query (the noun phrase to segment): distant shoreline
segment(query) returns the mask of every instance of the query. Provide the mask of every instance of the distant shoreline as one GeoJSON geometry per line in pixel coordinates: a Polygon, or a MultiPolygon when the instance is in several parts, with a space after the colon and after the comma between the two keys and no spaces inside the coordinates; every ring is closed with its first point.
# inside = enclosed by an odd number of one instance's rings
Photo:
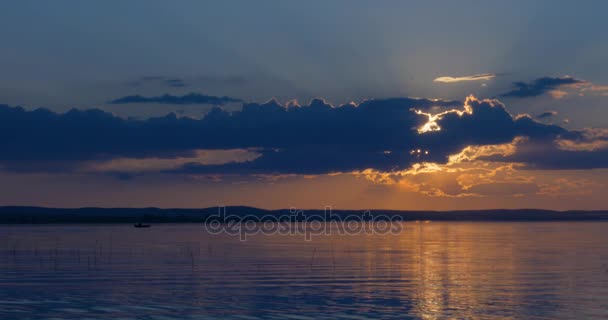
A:
{"type": "MultiPolygon", "coordinates": [[[[56,208],[13,206],[0,207],[0,224],[54,224],[85,223],[89,224],[104,223],[134,223],[138,222],[151,223],[204,223],[208,217],[218,216],[219,207],[195,209],[126,208],[56,208]]],[[[603,221],[608,221],[608,210],[587,211],[581,210],[559,211],[535,209],[505,209],[483,210],[431,211],[380,210],[369,210],[372,215],[400,216],[403,221],[428,220],[433,221],[603,221]]],[[[226,214],[235,217],[253,217],[262,221],[271,217],[283,216],[289,213],[289,209],[269,210],[243,206],[230,206],[225,209],[226,214]]],[[[336,217],[345,218],[349,216],[361,216],[366,210],[332,210],[332,215],[336,217]]],[[[304,216],[315,215],[323,217],[325,212],[323,209],[302,210],[304,216]]]]}

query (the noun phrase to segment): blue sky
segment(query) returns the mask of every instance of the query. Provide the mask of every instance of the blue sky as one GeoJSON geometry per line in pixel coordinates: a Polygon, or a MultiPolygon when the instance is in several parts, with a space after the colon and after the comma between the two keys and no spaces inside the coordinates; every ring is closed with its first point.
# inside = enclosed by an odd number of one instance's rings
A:
{"type": "MultiPolygon", "coordinates": [[[[196,85],[181,90],[203,91],[208,94],[237,96],[246,100],[261,101],[274,97],[283,99],[324,97],[335,103],[374,97],[409,96],[462,99],[463,95],[470,93],[493,95],[507,87],[510,82],[540,77],[569,75],[598,83],[608,83],[608,67],[604,62],[608,52],[608,45],[604,39],[608,23],[603,17],[608,5],[600,1],[588,2],[584,5],[566,1],[453,2],[449,1],[232,1],[113,1],[89,2],[60,0],[51,2],[17,1],[3,6],[0,33],[4,43],[0,61],[2,92],[6,103],[60,107],[67,105],[98,105],[122,93],[136,93],[125,84],[141,77],[160,76],[193,79],[196,85]],[[454,76],[480,73],[504,73],[487,87],[480,88],[479,83],[451,86],[433,84],[432,79],[445,75],[454,76]],[[228,77],[239,77],[248,81],[238,84],[221,82],[228,77]]],[[[171,91],[167,88],[148,88],[152,90],[171,91]]]]}

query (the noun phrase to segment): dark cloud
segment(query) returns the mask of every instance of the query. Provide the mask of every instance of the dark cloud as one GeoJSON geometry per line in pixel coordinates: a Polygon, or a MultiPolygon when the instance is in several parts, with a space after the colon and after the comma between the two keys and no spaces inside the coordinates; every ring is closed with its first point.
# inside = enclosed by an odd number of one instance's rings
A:
{"type": "Polygon", "coordinates": [[[151,84],[177,88],[184,87],[189,85],[187,81],[183,79],[179,78],[174,78],[162,76],[144,76],[137,79],[129,81],[128,84],[129,86],[138,87],[151,84]]]}
{"type": "Polygon", "coordinates": [[[186,87],[187,85],[187,84],[184,80],[180,79],[168,79],[163,82],[167,85],[167,86],[177,88],[186,87]]]}
{"type": "Polygon", "coordinates": [[[542,139],[537,139],[533,138],[524,140],[517,144],[517,152],[507,157],[490,157],[486,159],[496,161],[519,162],[524,164],[527,169],[557,170],[580,169],[608,168],[608,130],[604,129],[587,129],[583,130],[575,130],[562,133],[556,139],[549,141],[542,139]]]}
{"type": "Polygon", "coordinates": [[[129,81],[128,86],[137,87],[148,85],[165,86],[175,88],[180,88],[192,86],[213,86],[217,85],[224,86],[224,85],[231,86],[241,86],[249,83],[251,79],[241,76],[234,75],[230,76],[208,75],[201,75],[203,76],[180,77],[156,76],[145,76],[129,81]]]}
{"type": "Polygon", "coordinates": [[[222,85],[239,86],[248,84],[252,81],[246,77],[242,76],[233,75],[231,76],[203,76],[195,77],[192,81],[205,85],[222,85]]]}
{"type": "Polygon", "coordinates": [[[129,82],[130,85],[136,87],[144,85],[153,84],[165,86],[169,87],[178,88],[189,86],[189,81],[181,78],[161,76],[145,76],[129,82]]]}
{"type": "Polygon", "coordinates": [[[525,169],[558,170],[585,169],[608,168],[608,148],[596,150],[563,150],[553,144],[543,143],[539,143],[539,141],[528,141],[517,146],[517,151],[514,155],[502,158],[498,157],[491,157],[487,160],[514,162],[520,162],[525,164],[525,169]]]}
{"type": "Polygon", "coordinates": [[[581,84],[586,83],[586,81],[577,79],[570,77],[542,77],[528,83],[524,82],[514,82],[512,90],[500,95],[503,97],[510,97],[523,98],[540,96],[552,90],[557,89],[562,86],[567,85],[581,84]]]}
{"type": "Polygon", "coordinates": [[[99,110],[74,110],[61,114],[42,109],[32,111],[0,105],[0,164],[5,170],[20,171],[76,171],[83,163],[119,158],[161,158],[192,157],[197,149],[248,149],[260,154],[255,160],[214,165],[187,164],[170,172],[199,174],[317,174],[372,169],[386,171],[407,169],[412,163],[424,161],[445,163],[449,155],[457,153],[468,145],[488,145],[508,143],[516,137],[525,136],[535,142],[550,146],[558,138],[576,134],[557,126],[542,124],[528,117],[512,117],[498,100],[480,100],[470,97],[465,103],[465,107],[446,111],[438,115],[413,112],[453,103],[448,101],[404,98],[365,101],[359,105],[350,104],[334,107],[321,100],[313,100],[309,105],[285,107],[274,101],[262,104],[245,104],[241,111],[228,112],[216,106],[203,119],[177,118],[175,114],[145,120],[123,119],[99,110]],[[431,128],[435,131],[420,132],[419,128],[431,128]]]}
{"type": "Polygon", "coordinates": [[[546,111],[537,115],[536,116],[537,119],[545,119],[550,118],[558,114],[557,113],[556,111],[546,111]]]}
{"type": "MultiPolygon", "coordinates": [[[[228,103],[232,103],[243,102],[240,99],[223,96],[222,97],[205,95],[196,93],[191,93],[181,96],[176,96],[168,94],[155,97],[146,97],[138,95],[126,96],[111,101],[108,103],[115,104],[144,103],[172,104],[178,105],[193,105],[197,104],[218,105],[224,105],[228,103]]],[[[176,85],[180,84],[176,81],[176,85]]]]}

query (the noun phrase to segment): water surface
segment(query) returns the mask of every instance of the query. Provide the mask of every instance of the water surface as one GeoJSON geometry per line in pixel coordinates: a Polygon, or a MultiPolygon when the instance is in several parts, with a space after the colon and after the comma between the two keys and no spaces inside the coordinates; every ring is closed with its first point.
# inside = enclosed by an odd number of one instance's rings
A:
{"type": "Polygon", "coordinates": [[[155,225],[149,229],[135,229],[128,225],[80,225],[0,226],[0,319],[297,319],[434,319],[457,318],[492,319],[608,319],[608,222],[496,223],[435,222],[427,224],[403,223],[404,229],[399,235],[341,235],[314,236],[312,241],[305,241],[303,236],[275,235],[256,235],[243,242],[233,236],[208,234],[201,225],[191,224],[155,225]]]}

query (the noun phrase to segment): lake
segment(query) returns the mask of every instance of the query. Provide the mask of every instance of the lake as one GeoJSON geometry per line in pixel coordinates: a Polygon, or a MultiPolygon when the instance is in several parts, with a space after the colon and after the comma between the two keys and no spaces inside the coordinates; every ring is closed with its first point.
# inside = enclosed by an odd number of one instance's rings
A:
{"type": "Polygon", "coordinates": [[[448,318],[485,319],[608,319],[608,222],[533,222],[511,223],[458,222],[424,223],[404,222],[400,234],[374,235],[315,235],[309,242],[299,235],[254,235],[241,242],[238,236],[209,234],[200,224],[158,224],[146,229],[136,229],[129,225],[32,225],[0,226],[0,319],[358,319],[444,319],[448,318]]]}

